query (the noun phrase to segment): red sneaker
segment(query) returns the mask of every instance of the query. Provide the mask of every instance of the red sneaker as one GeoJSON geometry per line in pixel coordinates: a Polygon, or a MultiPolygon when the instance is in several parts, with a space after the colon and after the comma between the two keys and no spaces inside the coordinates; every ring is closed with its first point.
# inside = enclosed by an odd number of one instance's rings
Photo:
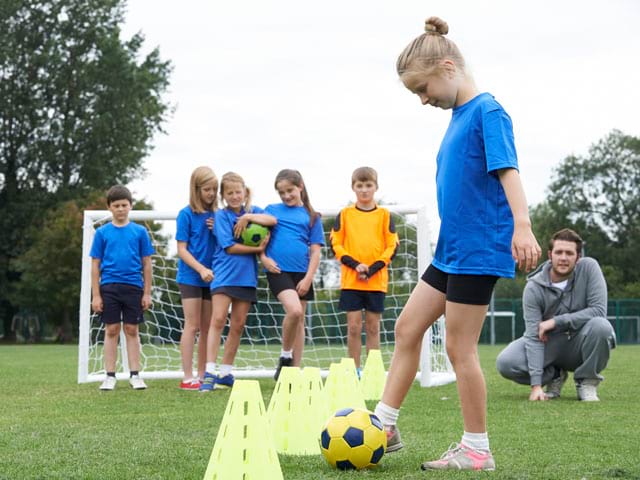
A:
{"type": "Polygon", "coordinates": [[[182,381],[179,386],[180,390],[194,391],[198,391],[200,387],[200,383],[199,379],[193,379],[186,381],[182,381]]]}

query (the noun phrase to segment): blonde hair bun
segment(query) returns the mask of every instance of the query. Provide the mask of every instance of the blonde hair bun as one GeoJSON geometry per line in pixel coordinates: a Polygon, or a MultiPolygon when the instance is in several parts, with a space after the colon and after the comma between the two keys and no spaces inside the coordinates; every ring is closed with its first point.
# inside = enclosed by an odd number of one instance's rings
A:
{"type": "Polygon", "coordinates": [[[428,34],[435,34],[446,35],[449,30],[448,24],[443,20],[436,16],[432,16],[425,20],[425,32],[428,34]]]}

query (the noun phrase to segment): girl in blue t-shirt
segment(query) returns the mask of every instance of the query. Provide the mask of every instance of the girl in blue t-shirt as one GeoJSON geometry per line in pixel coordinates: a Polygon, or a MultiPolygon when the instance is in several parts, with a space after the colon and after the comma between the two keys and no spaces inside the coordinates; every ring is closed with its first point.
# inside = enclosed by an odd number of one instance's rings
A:
{"type": "Polygon", "coordinates": [[[202,166],[195,169],[191,174],[189,204],[178,213],[176,237],[179,260],[176,280],[181,296],[184,315],[184,325],[180,343],[183,377],[179,387],[184,390],[198,390],[205,371],[206,353],[206,342],[211,314],[211,298],[209,290],[209,284],[213,278],[211,267],[213,251],[213,225],[214,213],[217,207],[218,179],[210,167],[202,166]],[[193,376],[193,353],[195,338],[198,331],[200,332],[198,344],[198,377],[193,376]]]}
{"type": "Polygon", "coordinates": [[[324,234],[320,215],[312,207],[301,174],[296,170],[285,169],[278,173],[275,180],[275,187],[283,203],[268,205],[264,211],[277,217],[278,223],[272,232],[270,241],[261,259],[267,271],[267,279],[271,290],[283,306],[285,313],[282,328],[282,349],[274,377],[277,381],[282,366],[300,366],[304,344],[304,318],[307,301],[314,299],[313,279],[319,264],[321,247],[324,243],[324,234]]]}
{"type": "Polygon", "coordinates": [[[225,208],[216,211],[214,226],[215,240],[215,248],[213,256],[213,265],[214,278],[210,285],[213,307],[211,322],[207,339],[207,356],[206,371],[199,391],[207,392],[217,388],[229,388],[233,386],[234,380],[232,368],[250,307],[256,302],[257,280],[257,269],[256,254],[263,253],[269,240],[269,236],[257,247],[240,244],[239,237],[250,222],[269,227],[276,225],[277,219],[271,215],[265,214],[261,208],[251,205],[251,194],[240,174],[229,172],[223,175],[220,184],[220,195],[225,208]],[[227,321],[228,308],[231,307],[228,336],[225,342],[222,362],[216,376],[216,365],[222,333],[227,321]]]}
{"type": "Polygon", "coordinates": [[[436,188],[441,226],[433,261],[412,293],[396,323],[394,352],[382,398],[375,410],[387,430],[388,441],[387,452],[393,452],[403,447],[396,424],[400,407],[416,375],[424,332],[446,311],[446,349],[456,374],[464,427],[462,439],[438,460],[422,463],[422,469],[461,469],[492,470],[496,468],[489,447],[486,425],[486,387],[478,359],[477,344],[494,285],[498,277],[514,277],[515,259],[520,268],[528,271],[536,265],[541,252],[532,230],[525,197],[519,176],[511,120],[498,102],[489,94],[479,92],[456,45],[445,37],[448,32],[448,25],[436,16],[426,20],[426,32],[415,39],[406,47],[397,60],[397,71],[404,85],[420,98],[422,104],[452,111],[452,117],[437,156],[436,188]]]}

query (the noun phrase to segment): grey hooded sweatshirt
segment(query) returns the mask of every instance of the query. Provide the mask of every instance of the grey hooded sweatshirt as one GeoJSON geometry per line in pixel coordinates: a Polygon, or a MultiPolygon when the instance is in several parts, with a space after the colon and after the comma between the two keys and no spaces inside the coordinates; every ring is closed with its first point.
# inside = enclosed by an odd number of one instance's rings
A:
{"type": "Polygon", "coordinates": [[[523,305],[525,325],[524,340],[531,385],[541,385],[544,363],[545,343],[538,338],[538,326],[541,321],[555,318],[556,328],[547,335],[565,335],[569,338],[594,317],[607,317],[607,290],[606,283],[598,262],[594,258],[585,257],[579,259],[573,272],[564,290],[553,286],[550,279],[551,262],[547,261],[530,274],[523,295],[523,305]]]}

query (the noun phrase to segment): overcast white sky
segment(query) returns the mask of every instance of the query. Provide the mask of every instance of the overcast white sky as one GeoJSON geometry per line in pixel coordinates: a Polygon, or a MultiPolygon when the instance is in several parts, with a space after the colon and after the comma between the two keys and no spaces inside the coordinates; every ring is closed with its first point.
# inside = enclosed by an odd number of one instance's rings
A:
{"type": "Polygon", "coordinates": [[[210,165],[219,176],[230,170],[240,173],[254,192],[254,204],[261,206],[279,201],[272,186],[275,175],[281,168],[297,168],[303,173],[314,208],[337,208],[353,200],[349,178],[354,168],[367,164],[379,171],[379,198],[386,202],[428,205],[433,231],[439,225],[435,203],[435,157],[451,113],[424,106],[401,85],[394,70],[399,52],[422,31],[425,17],[436,14],[449,23],[449,37],[459,45],[480,90],[492,93],[512,117],[522,177],[529,204],[541,202],[555,166],[569,154],[585,154],[589,146],[615,128],[634,135],[640,135],[640,2],[634,0],[508,1],[341,0],[221,1],[129,0],[124,37],[141,30],[146,38],[146,50],[159,46],[162,58],[171,60],[174,66],[168,98],[175,106],[175,113],[165,127],[167,134],[155,137],[155,148],[144,163],[149,175],[131,184],[135,195],[152,201],[157,210],[177,210],[187,204],[189,175],[195,166],[210,165]]]}

